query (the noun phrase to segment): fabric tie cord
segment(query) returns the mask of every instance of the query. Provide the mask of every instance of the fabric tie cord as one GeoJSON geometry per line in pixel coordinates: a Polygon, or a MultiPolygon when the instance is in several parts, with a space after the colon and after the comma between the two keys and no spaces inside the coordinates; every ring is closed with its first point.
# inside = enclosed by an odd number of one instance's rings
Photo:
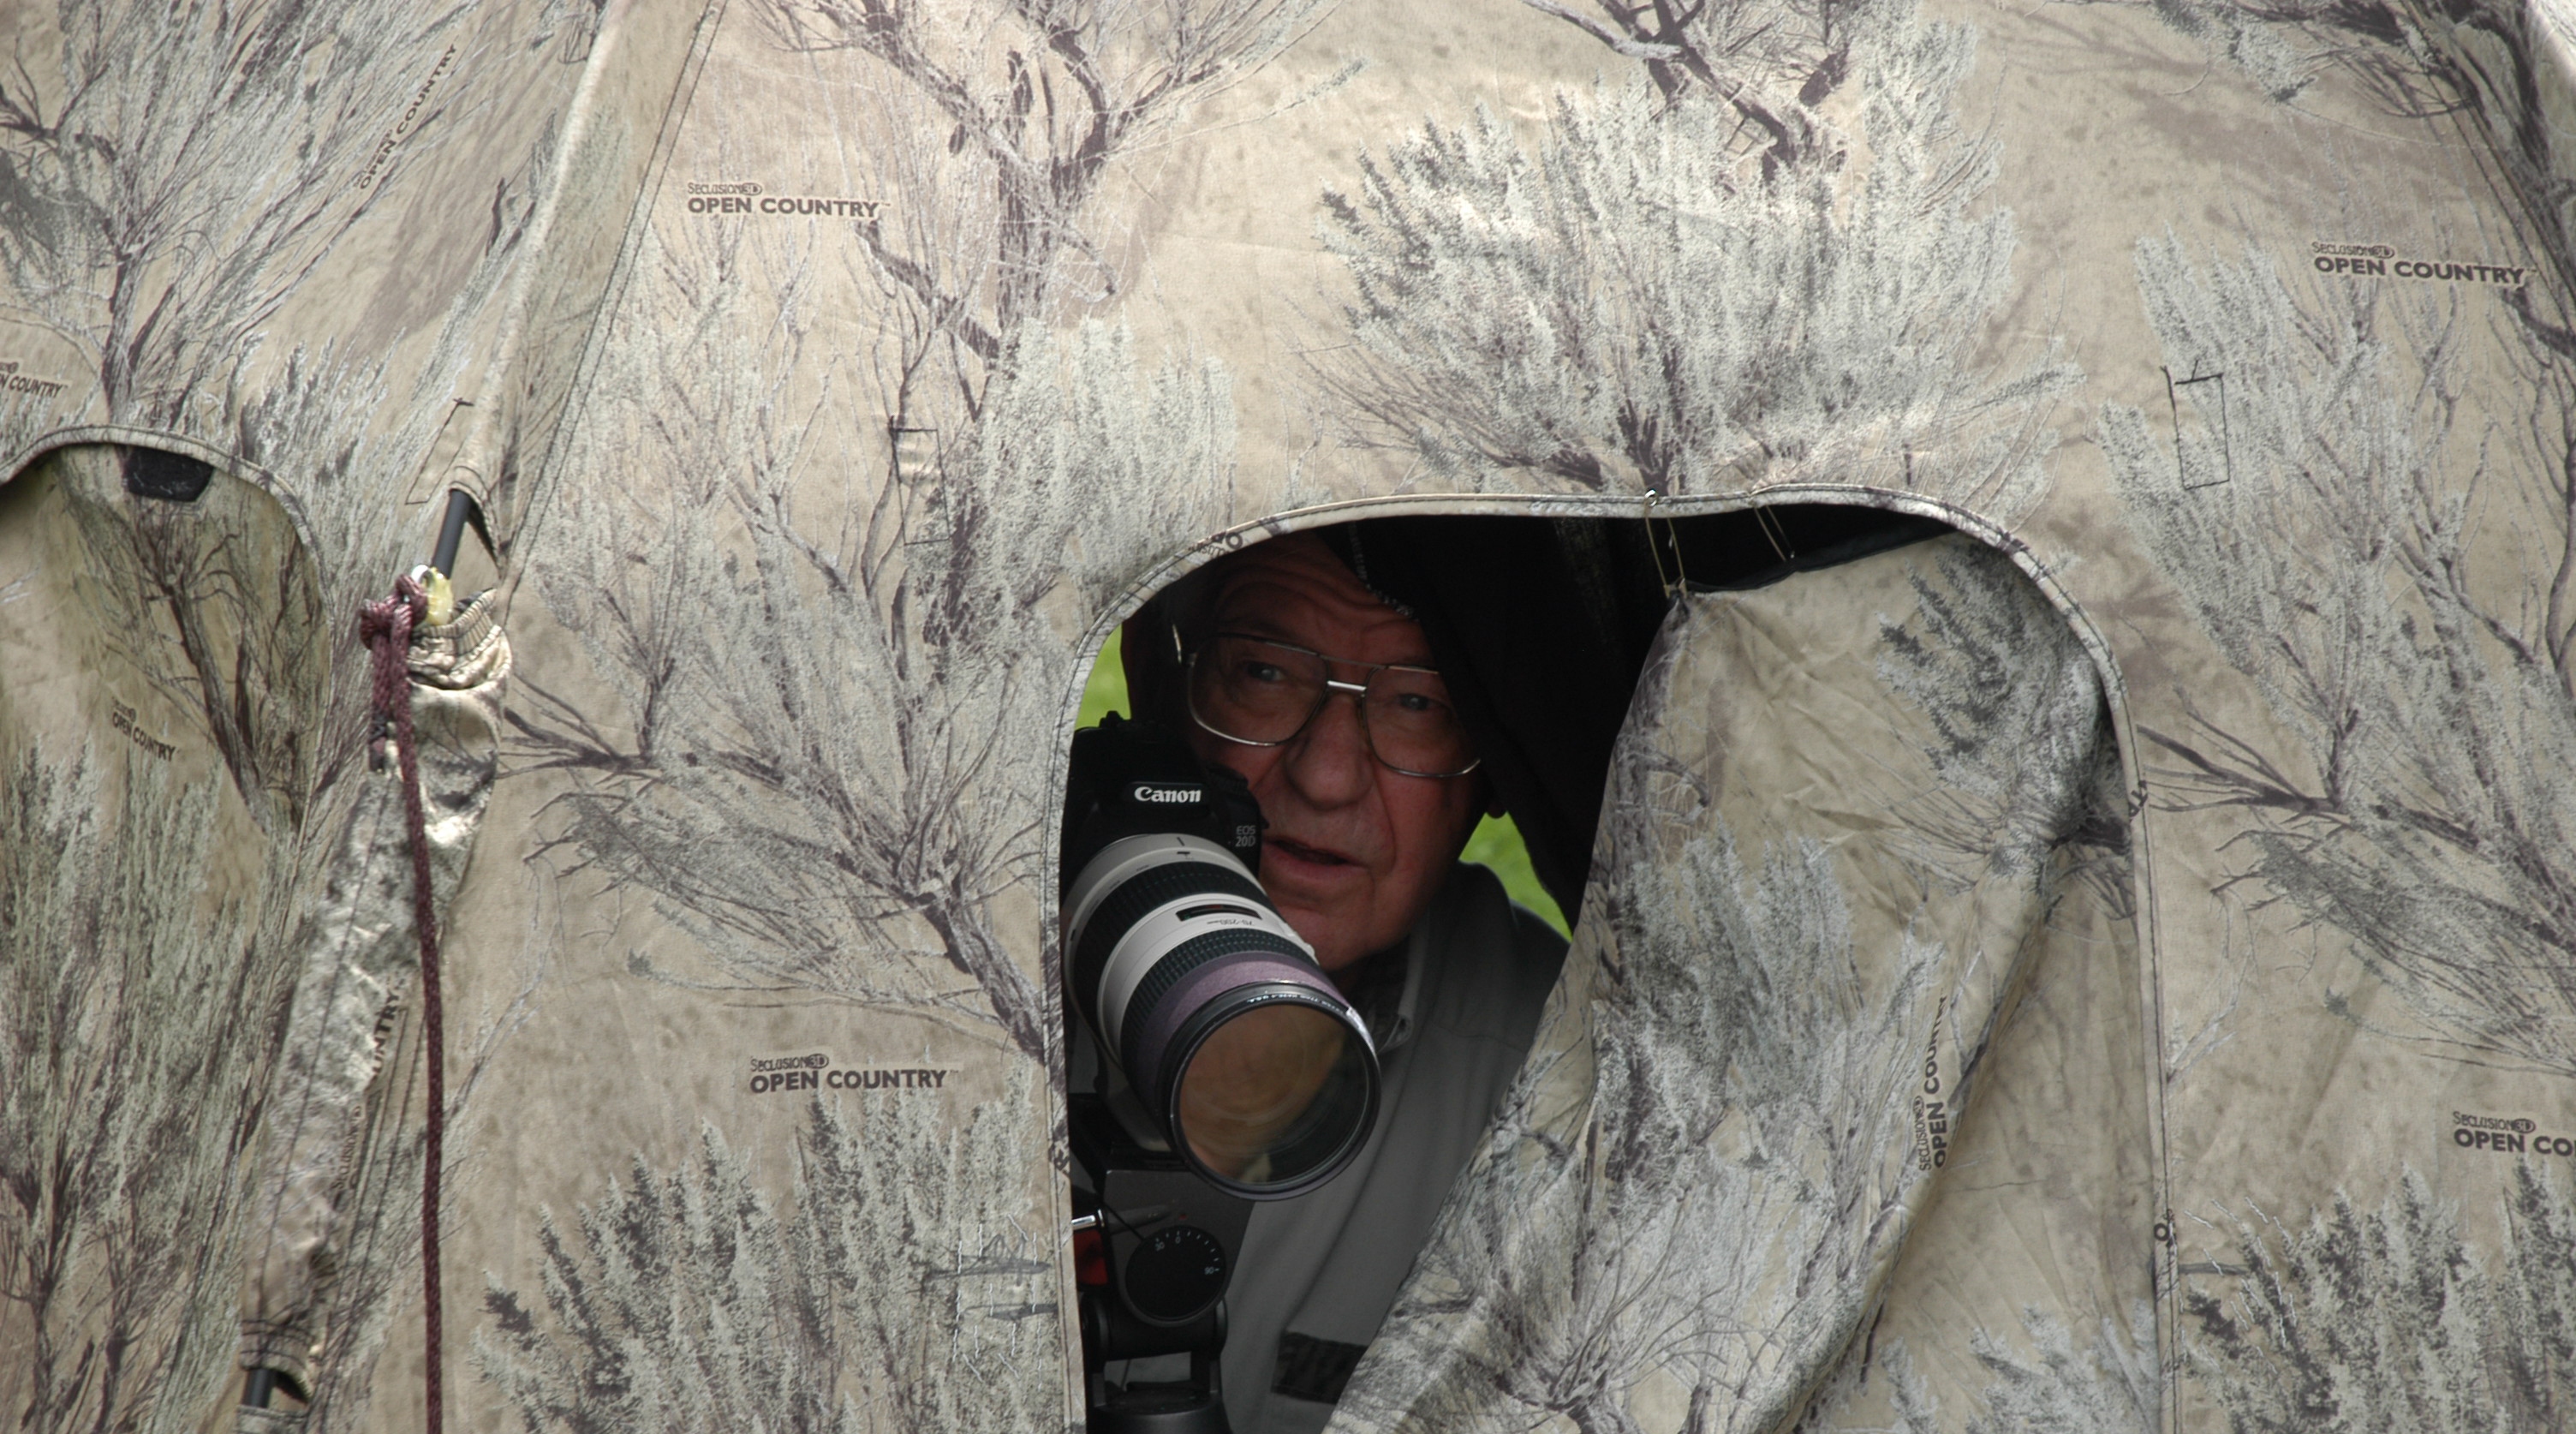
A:
{"type": "Polygon", "coordinates": [[[373,653],[373,709],[379,741],[389,731],[395,747],[404,802],[406,836],[414,880],[413,918],[419,946],[424,1045],[426,1049],[426,1117],[421,1218],[425,1353],[425,1428],[433,1434],[443,1429],[439,1216],[445,1106],[442,986],[429,849],[420,786],[407,657],[412,630],[428,613],[429,595],[411,576],[398,578],[392,597],[364,605],[360,618],[360,636],[373,653]]]}

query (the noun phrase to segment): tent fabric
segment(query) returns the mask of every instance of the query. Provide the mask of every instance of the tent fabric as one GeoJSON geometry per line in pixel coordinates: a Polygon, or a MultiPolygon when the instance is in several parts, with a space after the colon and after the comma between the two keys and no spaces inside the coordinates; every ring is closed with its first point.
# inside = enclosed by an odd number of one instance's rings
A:
{"type": "MultiPolygon", "coordinates": [[[[2140,1188],[2133,1157],[2148,1120],[2138,1026],[2118,1017],[2136,990],[2122,801],[2102,686],[2089,656],[2027,581],[1990,550],[1956,536],[1744,593],[1692,597],[1666,625],[1617,751],[1588,911],[1543,1031],[1478,1164],[1444,1212],[1404,1298],[1345,1393],[1339,1428],[1506,1428],[1564,1418],[1579,1429],[1841,1427],[1937,1428],[1940,1407],[1992,1407],[1975,1342],[2013,1329],[2023,1305],[2042,1306],[2086,1337],[2117,1332],[2120,1359],[2153,1342],[2148,1271],[2111,1232],[2140,1188]],[[2038,1160],[2098,1217],[2013,1254],[1983,1248],[1962,1215],[2038,1160]],[[1853,1342],[1903,1260],[1954,1261],[1929,1328],[1895,1308],[1865,1350],[1853,1342]],[[2091,1028],[2051,1065],[2001,1056],[2040,1021],[2091,1028]],[[2059,1134],[2045,1127],[2073,1091],[2097,1118],[2059,1134]]],[[[2069,1400],[2115,1393],[2147,1425],[2157,1398],[2145,1381],[2066,1391],[2069,1400]]]]}
{"type": "MultiPolygon", "coordinates": [[[[366,680],[351,607],[326,617],[312,561],[286,508],[255,485],[191,460],[138,464],[129,450],[95,444],[56,450],[8,484],[9,603],[0,720],[11,750],[0,966],[13,984],[0,1010],[10,1064],[10,1347],[36,1351],[32,1374],[13,1387],[20,1416],[39,1427],[208,1417],[235,1391],[254,1212],[272,1162],[268,1113],[293,1101],[286,1069],[306,1061],[323,1082],[336,1073],[312,1051],[283,1049],[302,956],[319,944],[330,872],[365,803],[366,680]],[[126,1349],[111,1366],[82,1350],[126,1349]]],[[[400,1196],[387,1192],[388,1162],[418,1130],[381,1088],[368,1097],[384,1116],[340,1161],[352,1188],[339,1207],[374,1237],[339,1241],[336,1292],[355,1316],[388,1305],[405,1260],[400,1196]]],[[[366,1362],[339,1360],[310,1372],[320,1390],[370,1377],[366,1362]]]]}
{"type": "MultiPolygon", "coordinates": [[[[319,609],[284,509],[249,484],[189,459],[86,446],[55,453],[9,487],[13,610],[0,712],[18,763],[8,783],[7,1019],[16,1123],[7,1144],[16,1205],[13,1347],[74,1352],[120,1336],[139,1348],[113,1376],[36,1383],[22,1410],[44,1428],[125,1417],[182,1389],[236,1391],[235,1358],[213,1321],[232,1323],[239,1357],[323,1393],[366,1366],[312,1360],[323,1336],[376,1322],[418,1258],[418,1113],[401,1096],[419,1047],[404,997],[417,970],[403,808],[389,750],[370,740],[363,652],[347,668],[354,691],[331,692],[324,663],[338,641],[356,649],[354,611],[333,622],[319,609]],[[105,1105],[96,1126],[33,1092],[105,1105]],[[343,733],[366,745],[348,761],[328,763],[328,743],[343,733]]],[[[415,628],[409,659],[434,882],[442,904],[454,898],[493,782],[510,646],[480,597],[445,624],[415,628]]]]}
{"type": "Polygon", "coordinates": [[[1527,739],[1539,849],[1587,933],[1536,1066],[1339,1416],[1345,1427],[2545,1428],[2566,1422],[2576,1321],[2569,764],[2576,751],[2571,23],[2544,0],[2287,7],[2225,0],[2073,5],[1209,1],[1144,6],[811,0],[160,5],[61,0],[0,13],[0,1249],[0,1413],[32,1429],[226,1424],[279,1172],[306,1167],[291,1094],[349,1048],[311,963],[370,767],[357,606],[425,556],[448,489],[475,495],[491,538],[462,559],[513,652],[488,805],[450,905],[446,1347],[422,1349],[416,1254],[419,1033],[398,1018],[371,1081],[312,1294],[312,1402],[250,1423],[413,1429],[424,1358],[474,1428],[1066,1429],[1080,1421],[1051,841],[1085,666],[1153,591],[1265,536],[1370,519],[1600,526],[1617,549],[1583,619],[1621,645],[1528,660],[1651,667],[1653,682],[1527,739]],[[2109,751],[2118,790],[2029,868],[1938,857],[2109,751]],[[1752,513],[1726,531],[1807,572],[1638,614],[1636,549],[1709,577],[1691,523],[1752,513]],[[1695,1225],[1680,1194],[1552,1140],[1597,1123],[1756,1201],[1695,1225]],[[1913,1102],[1888,1061],[1981,1064],[1941,1168],[1909,1171],[1913,1102]],[[1827,565],[1788,509],[1901,513],[1961,535],[1827,565]],[[1802,1002],[1868,1064],[1717,1062],[1802,1002]],[[2099,703],[2053,747],[1998,736],[2090,667],[2099,703]],[[1761,984],[1823,950],[1829,874],[1854,932],[1841,987],[1761,984]],[[1585,1302],[1659,1248],[1652,1331],[1585,1302]],[[1596,833],[1551,764],[1579,738],[1612,773],[1596,833]]]}
{"type": "MultiPolygon", "coordinates": [[[[347,1255],[352,1156],[367,1144],[371,1089],[383,1067],[390,1034],[417,986],[420,957],[412,918],[415,880],[405,810],[390,737],[371,743],[369,770],[324,883],[310,948],[299,960],[281,1068],[272,1080],[269,1150],[251,1228],[249,1287],[243,1299],[241,1366],[287,1374],[301,1390],[313,1388],[312,1358],[326,1319],[321,1288],[347,1255]]],[[[466,868],[494,780],[510,649],[484,594],[469,601],[446,623],[424,622],[412,629],[407,660],[435,912],[447,911],[466,868]]]]}

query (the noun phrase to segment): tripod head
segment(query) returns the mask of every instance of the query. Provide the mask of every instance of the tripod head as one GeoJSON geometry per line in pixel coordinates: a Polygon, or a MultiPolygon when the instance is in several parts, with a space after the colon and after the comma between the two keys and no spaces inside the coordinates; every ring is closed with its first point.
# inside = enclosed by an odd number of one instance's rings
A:
{"type": "Polygon", "coordinates": [[[1077,1095],[1072,1099],[1070,1133],[1076,1162],[1090,1189],[1077,1188],[1075,1226],[1089,1434],[1228,1434],[1218,1360],[1226,1335],[1224,1296],[1250,1215],[1251,1201],[1218,1190],[1169,1149],[1155,1150],[1136,1137],[1100,1097],[1077,1095]],[[1111,1382],[1105,1367],[1115,1362],[1177,1353],[1190,1355],[1190,1377],[1179,1383],[1111,1382]]]}

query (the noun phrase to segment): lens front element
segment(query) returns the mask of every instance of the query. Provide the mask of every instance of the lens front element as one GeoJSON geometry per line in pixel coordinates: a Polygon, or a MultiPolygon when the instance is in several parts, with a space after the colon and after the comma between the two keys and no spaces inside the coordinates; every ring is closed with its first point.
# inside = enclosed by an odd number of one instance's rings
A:
{"type": "Polygon", "coordinates": [[[1221,1184],[1247,1194],[1286,1194],[1305,1188],[1337,1169],[1365,1138],[1375,1113],[1375,1063],[1366,1036],[1349,1015],[1297,988],[1271,985],[1238,989],[1195,1024],[1204,1032],[1183,1056],[1171,1115],[1177,1138],[1191,1162],[1221,1184]]]}

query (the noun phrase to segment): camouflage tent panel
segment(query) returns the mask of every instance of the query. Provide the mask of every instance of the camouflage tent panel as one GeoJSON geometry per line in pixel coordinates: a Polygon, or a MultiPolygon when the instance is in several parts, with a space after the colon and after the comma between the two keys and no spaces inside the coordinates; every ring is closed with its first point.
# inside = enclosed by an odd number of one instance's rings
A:
{"type": "MultiPolygon", "coordinates": [[[[1640,708],[1627,760],[1665,753],[1710,796],[1687,814],[1625,784],[1613,810],[1680,824],[1656,847],[1611,831],[1595,889],[1682,885],[1712,931],[1762,900],[1764,863],[1850,814],[1725,778],[1713,753],[1787,739],[1742,705],[1771,683],[1822,682],[1856,715],[1837,756],[1920,805],[1849,887],[1868,1072],[1917,1049],[1962,971],[1888,944],[1910,902],[1967,903],[1932,925],[1995,940],[1949,1041],[1990,1061],[1939,1171],[1905,1173],[1914,1120],[1846,1184],[1903,1211],[1791,1309],[1806,1341],[1765,1357],[1612,1336],[1582,1417],[1644,1426],[2006,1418],[2388,1422],[2390,1408],[2546,1419],[2565,1395],[2567,800],[2570,610],[2563,26],[2545,9],[1710,7],[1681,22],[1507,2],[1335,10],[1254,0],[1076,17],[1051,34],[1015,10],[859,11],[776,0],[713,9],[484,10],[413,25],[407,63],[328,70],[351,116],[315,154],[318,259],[246,328],[265,336],[229,389],[211,348],[155,357],[176,379],[117,378],[115,306],[30,311],[13,330],[86,407],[26,412],[19,446],[147,436],[265,485],[307,554],[332,693],[357,670],[338,615],[418,554],[427,499],[462,482],[497,520],[518,664],[503,777],[450,920],[474,1079],[459,1105],[448,1288],[494,1282],[472,1343],[446,1352],[478,1418],[676,1428],[719,1422],[1013,1425],[1073,1420],[1048,819],[1083,658],[1154,584],[1269,531],[1392,510],[1643,519],[1783,500],[1856,502],[1940,515],[2010,563],[1945,546],[1682,611],[1660,669],[1687,702],[1640,708]],[[1991,903],[1943,889],[1911,846],[1961,831],[1978,780],[1923,755],[1921,688],[1867,648],[1947,605],[1939,661],[2008,618],[2019,662],[2097,681],[2119,758],[2130,897],[2073,843],[1991,903]],[[471,215],[481,248],[418,241],[456,300],[382,279],[414,229],[471,215]],[[345,199],[390,133],[415,221],[345,199]],[[421,125],[405,107],[453,83],[489,98],[421,125]]],[[[1457,1240],[1547,1241],[1542,1205],[1505,1231],[1471,1183],[1346,1420],[1525,1424],[1576,1408],[1424,1394],[1459,1335],[1457,1240]]],[[[1809,1219],[1791,1204],[1776,1225],[1711,1234],[1693,1337],[1714,1339],[1783,1289],[1809,1219]]],[[[1653,1041],[1659,1020],[1572,985],[1528,1076],[1535,1130],[1600,1096],[1564,1062],[1585,1041],[1653,1041]]],[[[405,1422],[416,1336],[397,1320],[374,1400],[315,1406],[313,1422],[405,1422]]],[[[266,153],[315,109],[219,94],[197,102],[266,153]]],[[[1588,917],[1578,975],[1652,938],[1588,917]]],[[[279,287],[266,243],[204,305],[279,287]]],[[[227,205],[250,171],[216,165],[172,192],[227,205]]],[[[30,249],[11,271],[21,297],[68,287],[30,249]]],[[[1572,1338],[1576,1314],[1550,1305],[1516,1339],[1572,1338]]],[[[1894,1086],[1834,1090],[1884,1116],[1894,1086]]]]}

